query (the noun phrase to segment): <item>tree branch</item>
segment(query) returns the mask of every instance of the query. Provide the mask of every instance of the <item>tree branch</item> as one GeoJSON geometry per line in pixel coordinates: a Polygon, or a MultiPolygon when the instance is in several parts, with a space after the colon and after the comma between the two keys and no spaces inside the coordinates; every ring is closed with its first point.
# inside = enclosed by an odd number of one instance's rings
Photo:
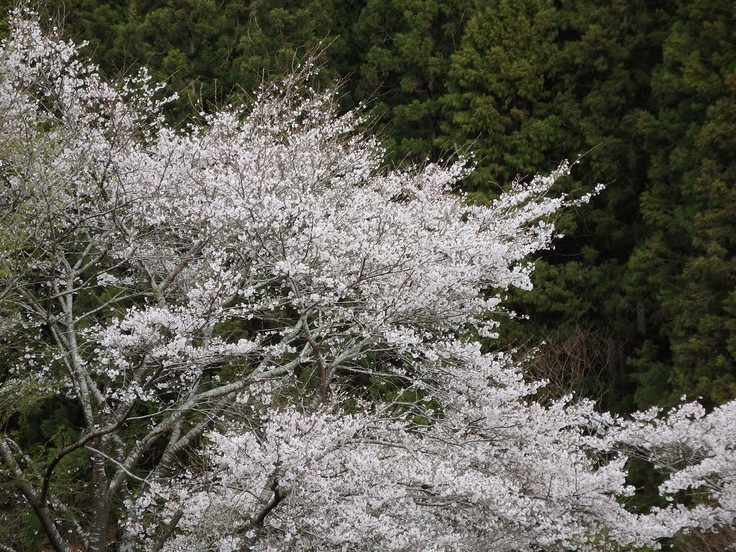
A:
{"type": "Polygon", "coordinates": [[[47,537],[54,548],[58,552],[71,552],[63,538],[60,534],[56,525],[46,504],[40,500],[38,493],[34,490],[31,484],[27,481],[21,468],[17,463],[9,446],[5,437],[0,440],[0,454],[5,464],[10,471],[18,487],[28,503],[34,511],[42,526],[47,537]]]}

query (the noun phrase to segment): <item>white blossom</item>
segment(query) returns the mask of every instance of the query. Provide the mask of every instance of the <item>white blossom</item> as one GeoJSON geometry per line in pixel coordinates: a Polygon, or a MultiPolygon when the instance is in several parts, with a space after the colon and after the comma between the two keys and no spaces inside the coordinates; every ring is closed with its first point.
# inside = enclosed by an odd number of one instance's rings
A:
{"type": "Polygon", "coordinates": [[[526,381],[513,354],[488,354],[473,336],[492,336],[505,315],[501,297],[510,287],[531,288],[531,254],[549,246],[556,233],[551,219],[572,201],[549,194],[553,183],[570,171],[566,162],[550,175],[516,182],[489,206],[474,205],[454,190],[470,169],[464,161],[388,171],[377,138],[359,132],[362,114],[337,110],[335,91],[315,92],[309,88],[309,72],[263,88],[250,111],[237,106],[201,116],[205,122],[180,131],[165,125],[159,88],[143,73],[117,86],[104,81],[94,66],[79,59],[75,45],[43,32],[32,14],[19,10],[11,17],[11,33],[0,49],[0,232],[15,239],[3,241],[0,301],[15,313],[1,335],[12,373],[0,391],[0,408],[12,414],[24,398],[41,402],[53,392],[76,404],[81,426],[75,441],[54,437],[43,456],[30,462],[9,433],[0,437],[1,473],[15,480],[56,550],[108,550],[108,535],[117,534],[119,550],[597,550],[603,544],[656,548],[660,539],[682,530],[714,528],[734,523],[734,403],[707,413],[698,405],[684,405],[665,417],[653,411],[626,421],[598,411],[586,400],[540,401],[535,394],[545,383],[526,381]],[[635,491],[625,483],[630,455],[645,457],[669,475],[659,492],[672,499],[670,507],[635,516],[622,503],[635,491]],[[73,452],[88,461],[87,506],[64,502],[75,493],[58,487],[57,466],[73,452]],[[689,509],[675,500],[683,491],[702,499],[689,509]]]}

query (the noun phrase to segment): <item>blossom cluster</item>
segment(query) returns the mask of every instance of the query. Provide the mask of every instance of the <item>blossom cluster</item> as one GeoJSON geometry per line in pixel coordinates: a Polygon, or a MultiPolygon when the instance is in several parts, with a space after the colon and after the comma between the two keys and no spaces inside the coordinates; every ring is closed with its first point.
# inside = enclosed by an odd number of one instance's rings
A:
{"type": "Polygon", "coordinates": [[[107,84],[71,43],[43,32],[34,16],[18,10],[0,50],[0,194],[3,255],[0,288],[3,309],[13,312],[1,341],[13,373],[0,392],[0,405],[9,405],[40,384],[74,402],[82,420],[77,441],[52,443],[49,456],[29,462],[10,435],[0,437],[1,470],[16,479],[56,550],[107,550],[109,534],[118,533],[120,550],[598,550],[603,543],[649,548],[679,531],[715,528],[735,522],[733,403],[709,413],[689,404],[666,416],[650,411],[627,421],[598,411],[585,399],[541,400],[536,393],[545,382],[527,382],[514,355],[486,353],[480,340],[491,337],[504,316],[502,299],[509,287],[531,287],[530,254],[550,246],[556,234],[551,217],[574,202],[549,191],[571,169],[565,162],[552,174],[514,183],[490,205],[473,205],[457,188],[471,169],[465,161],[387,170],[378,139],[361,132],[361,112],[340,113],[335,90],[312,91],[309,71],[263,87],[251,110],[235,106],[202,115],[203,124],[178,130],[165,125],[159,88],[142,74],[119,85],[107,84]],[[645,515],[627,511],[627,461],[642,456],[668,476],[660,491],[672,504],[645,515]],[[93,484],[89,508],[65,507],[66,488],[53,499],[58,463],[77,450],[87,454],[93,484]],[[24,347],[11,346],[40,329],[44,333],[24,347]],[[697,497],[689,509],[680,500],[683,492],[697,497]]]}

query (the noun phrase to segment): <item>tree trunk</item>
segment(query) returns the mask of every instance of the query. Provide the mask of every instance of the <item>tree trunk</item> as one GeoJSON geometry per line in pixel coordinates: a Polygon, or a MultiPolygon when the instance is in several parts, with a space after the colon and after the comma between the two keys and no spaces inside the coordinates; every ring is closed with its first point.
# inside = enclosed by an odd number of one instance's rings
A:
{"type": "Polygon", "coordinates": [[[100,455],[94,455],[92,460],[93,464],[93,516],[91,522],[90,534],[88,552],[107,552],[108,546],[108,529],[110,514],[110,506],[111,502],[108,493],[108,480],[105,468],[105,461],[100,455]]]}

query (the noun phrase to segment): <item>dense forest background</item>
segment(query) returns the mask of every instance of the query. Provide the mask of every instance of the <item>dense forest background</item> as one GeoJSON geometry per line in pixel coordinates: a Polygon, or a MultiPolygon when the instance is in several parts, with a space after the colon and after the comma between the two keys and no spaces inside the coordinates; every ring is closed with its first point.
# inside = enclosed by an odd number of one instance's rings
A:
{"type": "Polygon", "coordinates": [[[478,168],[464,188],[476,201],[489,201],[509,181],[554,169],[563,158],[580,161],[564,186],[572,193],[584,193],[601,181],[609,186],[591,205],[566,214],[558,223],[565,237],[537,263],[534,292],[509,298],[513,309],[530,316],[504,326],[500,345],[528,350],[545,341],[530,369],[552,381],[552,391],[576,390],[617,411],[674,403],[683,393],[714,405],[736,397],[736,190],[736,4],[721,0],[515,0],[70,0],[48,1],[40,9],[72,39],[88,41],[87,52],[111,78],[146,67],[182,98],[169,109],[172,120],[183,122],[195,113],[249,95],[263,81],[287,73],[308,56],[317,56],[324,85],[341,80],[345,109],[366,103],[394,164],[442,159],[472,150],[478,168]]]}

